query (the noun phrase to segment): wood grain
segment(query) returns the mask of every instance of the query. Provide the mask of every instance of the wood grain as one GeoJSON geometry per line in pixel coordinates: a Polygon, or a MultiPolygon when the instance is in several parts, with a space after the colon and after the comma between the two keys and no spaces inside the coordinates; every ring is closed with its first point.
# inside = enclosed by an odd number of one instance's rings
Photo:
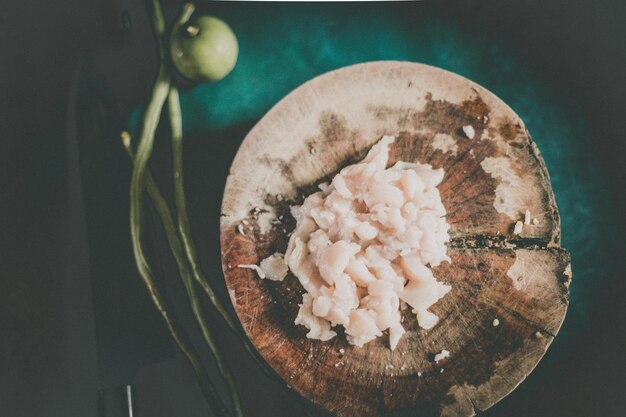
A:
{"type": "Polygon", "coordinates": [[[295,90],[278,104],[247,135],[233,163],[224,194],[221,223],[222,263],[232,302],[246,332],[264,358],[293,389],[338,416],[468,416],[489,407],[515,388],[537,364],[561,325],[568,303],[569,255],[559,247],[560,231],[559,218],[545,164],[519,117],[497,97],[468,80],[448,72],[419,64],[396,62],[377,62],[352,66],[320,76],[295,90]],[[358,161],[383,134],[397,135],[390,163],[400,160],[426,163],[445,168],[445,177],[439,188],[451,228],[450,256],[453,262],[434,269],[437,278],[452,285],[453,290],[430,310],[442,317],[440,323],[428,333],[419,327],[410,311],[403,312],[407,332],[394,352],[390,351],[385,336],[359,349],[348,345],[342,332],[329,342],[307,340],[305,329],[293,324],[303,290],[292,274],[282,283],[264,281],[236,265],[255,263],[274,252],[286,250],[287,235],[294,227],[288,209],[345,165],[358,161]],[[527,209],[539,223],[526,226],[520,236],[512,233],[515,222],[522,219],[527,209]],[[432,357],[445,348],[451,357],[436,364],[432,357]],[[476,130],[470,140],[462,128],[470,125],[476,130]]]}

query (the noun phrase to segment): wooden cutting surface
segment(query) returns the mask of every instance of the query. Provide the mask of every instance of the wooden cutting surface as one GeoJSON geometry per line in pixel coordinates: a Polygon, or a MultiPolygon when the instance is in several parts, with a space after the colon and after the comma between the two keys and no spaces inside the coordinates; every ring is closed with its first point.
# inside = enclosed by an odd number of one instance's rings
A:
{"type": "Polygon", "coordinates": [[[322,75],[302,85],[271,109],[246,137],[232,165],[222,202],[221,237],[223,271],[233,305],[245,330],[257,349],[290,387],[337,416],[471,416],[505,397],[532,371],[559,330],[568,305],[568,287],[571,277],[568,252],[560,248],[559,218],[547,171],[539,152],[518,116],[494,95],[469,80],[443,70],[415,63],[384,61],[351,66],[322,75]],[[291,274],[282,283],[259,279],[252,271],[236,267],[240,264],[255,264],[276,251],[283,252],[294,223],[288,210],[345,166],[361,159],[372,145],[384,135],[395,135],[390,164],[398,160],[426,163],[446,171],[439,189],[451,228],[449,250],[452,262],[433,269],[438,280],[452,285],[452,291],[430,309],[442,319],[430,332],[419,328],[410,310],[403,311],[406,332],[395,351],[389,350],[386,335],[360,348],[348,345],[342,332],[328,343],[306,339],[306,329],[293,324],[304,289],[291,274]],[[523,219],[527,209],[537,221],[525,226],[519,235],[512,233],[516,222],[523,219]],[[435,364],[434,355],[446,348],[450,357],[435,364]],[[462,128],[471,125],[475,133],[470,140],[462,128]]]}

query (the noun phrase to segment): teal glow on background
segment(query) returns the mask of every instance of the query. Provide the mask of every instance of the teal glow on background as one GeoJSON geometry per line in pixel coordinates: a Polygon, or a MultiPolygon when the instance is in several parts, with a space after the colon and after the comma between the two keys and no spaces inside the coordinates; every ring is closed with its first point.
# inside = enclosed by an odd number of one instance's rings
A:
{"type": "Polygon", "coordinates": [[[432,12],[421,14],[416,7],[409,16],[398,6],[384,8],[361,4],[358,9],[349,5],[276,5],[239,4],[235,2],[218,5],[207,11],[229,22],[238,37],[240,45],[239,61],[233,72],[220,83],[199,85],[181,95],[185,132],[191,136],[256,121],[284,96],[302,83],[325,72],[354,63],[376,60],[404,60],[424,63],[447,69],[473,80],[496,94],[520,115],[540,149],[548,167],[562,219],[562,245],[571,252],[574,278],[571,288],[571,304],[565,323],[552,349],[558,354],[567,350],[567,342],[590,332],[593,327],[591,320],[595,308],[610,289],[611,280],[618,279],[609,275],[611,262],[619,258],[615,252],[618,231],[611,228],[611,220],[616,215],[612,206],[603,202],[611,201],[608,186],[586,138],[590,134],[583,115],[576,113],[575,97],[560,95],[542,80],[541,74],[530,71],[511,49],[483,34],[468,31],[432,12]]]}

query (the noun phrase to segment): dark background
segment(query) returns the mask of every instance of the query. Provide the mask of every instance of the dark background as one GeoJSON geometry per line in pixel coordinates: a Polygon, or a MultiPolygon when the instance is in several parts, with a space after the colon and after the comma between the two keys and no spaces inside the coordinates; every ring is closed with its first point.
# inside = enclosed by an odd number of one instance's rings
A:
{"type": "MultiPolygon", "coordinates": [[[[67,244],[83,221],[67,188],[75,186],[67,156],[68,106],[78,63],[88,57],[113,55],[120,42],[117,30],[120,0],[85,0],[47,1],[27,0],[3,3],[0,15],[0,46],[3,64],[0,71],[0,308],[0,416],[82,416],[95,399],[96,376],[89,372],[93,364],[94,341],[89,342],[89,322],[94,317],[70,314],[67,303],[81,287],[72,281],[73,272],[86,268],[78,262],[80,253],[68,252],[67,244]]],[[[593,133],[587,139],[589,149],[602,161],[603,177],[612,191],[608,205],[615,206],[615,230],[623,230],[625,178],[626,126],[624,99],[626,92],[626,5],[623,1],[537,0],[438,1],[439,13],[504,41],[528,66],[540,71],[555,88],[576,96],[577,109],[584,113],[593,133]]],[[[617,280],[600,306],[592,312],[593,329],[588,338],[575,339],[566,359],[551,367],[540,392],[525,385],[485,414],[493,416],[625,416],[626,367],[624,281],[617,280]]],[[[144,74],[129,88],[129,102],[147,94],[151,79],[144,74]]],[[[151,62],[116,62],[119,71],[140,71],[151,66],[151,62]]],[[[248,404],[257,404],[268,399],[254,398],[254,388],[247,387],[248,404]]],[[[76,309],[88,311],[90,299],[76,309]]],[[[612,274],[623,275],[621,268],[613,268],[612,274]]],[[[167,401],[176,401],[176,391],[167,401]]],[[[435,6],[421,4],[414,9],[435,6]]],[[[171,378],[180,378],[172,371],[171,378]]]]}

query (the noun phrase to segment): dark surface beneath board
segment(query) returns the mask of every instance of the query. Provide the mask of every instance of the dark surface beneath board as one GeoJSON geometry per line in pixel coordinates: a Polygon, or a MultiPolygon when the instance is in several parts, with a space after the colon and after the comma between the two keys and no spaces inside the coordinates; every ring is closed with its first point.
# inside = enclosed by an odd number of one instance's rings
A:
{"type": "MultiPolygon", "coordinates": [[[[208,4],[232,23],[244,46],[237,71],[210,95],[215,110],[190,117],[186,154],[193,226],[207,273],[221,286],[217,222],[222,188],[231,161],[243,136],[271,105],[296,85],[317,74],[355,60],[390,58],[423,60],[463,73],[503,97],[525,119],[547,160],[559,201],[558,185],[569,190],[560,197],[561,213],[572,213],[571,219],[599,217],[603,225],[590,230],[607,235],[586,237],[576,229],[587,225],[564,223],[564,243],[569,232],[572,254],[597,255],[605,244],[608,256],[580,261],[580,274],[574,261],[573,302],[563,330],[540,365],[518,389],[483,415],[497,416],[621,416],[626,412],[624,397],[626,367],[624,282],[619,254],[623,253],[626,121],[623,114],[626,85],[625,6],[621,1],[487,1],[408,2],[403,4],[295,5],[208,4]],[[550,119],[571,121],[578,114],[586,134],[570,144],[589,158],[567,162],[569,142],[561,137],[550,143],[532,130],[534,113],[513,95],[528,86],[529,91],[547,87],[569,116],[550,119]],[[477,34],[478,41],[467,41],[470,55],[477,43],[494,41],[528,77],[509,89],[495,75],[483,69],[501,70],[502,61],[467,66],[468,56],[444,56],[461,33],[477,34]],[[341,22],[356,22],[349,31],[363,30],[363,44],[379,45],[381,50],[365,51],[357,46],[340,59],[327,50],[326,36],[354,39],[329,24],[327,33],[315,25],[330,16],[341,22]],[[607,200],[586,204],[589,197],[582,195],[577,207],[574,186],[566,180],[568,164],[576,164],[572,171],[589,169],[595,176],[592,184],[607,200]],[[273,79],[271,61],[263,53],[281,54],[286,40],[294,55],[315,62],[307,68],[289,64],[285,74],[273,79]],[[440,40],[441,53],[404,49],[397,41],[420,44],[411,34],[440,40]],[[368,31],[389,36],[374,40],[367,38],[368,28],[357,25],[379,15],[384,29],[368,31]],[[273,15],[281,25],[295,17],[281,38],[281,28],[270,27],[256,39],[273,15]],[[432,20],[455,30],[449,34],[429,31],[432,20]],[[322,40],[305,44],[309,49],[298,51],[299,34],[322,40]],[[236,106],[228,93],[249,89],[236,106]],[[216,127],[208,130],[198,121],[205,116],[216,127]],[[249,27],[235,27],[236,22],[252,22],[249,27]],[[585,248],[584,239],[599,248],[585,248]]],[[[0,185],[4,196],[2,203],[0,302],[0,416],[96,416],[96,389],[132,381],[137,388],[138,417],[208,415],[190,372],[176,353],[142,289],[133,267],[126,226],[128,163],[117,141],[116,133],[132,106],[146,97],[154,70],[153,43],[141,0],[36,2],[28,0],[5,5],[2,18],[3,68],[0,79],[0,185]],[[131,11],[133,34],[118,31],[119,10],[131,11]],[[124,374],[130,364],[143,364],[137,375],[124,374]]],[[[234,369],[250,416],[300,416],[300,406],[278,385],[264,378],[233,338],[221,336],[227,359],[234,369]]],[[[161,146],[155,156],[156,177],[168,183],[168,148],[161,146]]],[[[183,106],[207,109],[196,88],[183,96],[183,106]]],[[[167,253],[156,226],[153,253],[167,253]]],[[[174,267],[167,256],[160,256],[159,271],[172,272],[174,267]]],[[[170,287],[172,301],[184,298],[177,286],[170,287]]],[[[189,313],[182,310],[181,319],[190,324],[189,313]]],[[[567,130],[543,129],[557,135],[567,130]]],[[[555,109],[539,105],[538,112],[555,109]]],[[[172,11],[178,2],[166,1],[172,11]]]]}

